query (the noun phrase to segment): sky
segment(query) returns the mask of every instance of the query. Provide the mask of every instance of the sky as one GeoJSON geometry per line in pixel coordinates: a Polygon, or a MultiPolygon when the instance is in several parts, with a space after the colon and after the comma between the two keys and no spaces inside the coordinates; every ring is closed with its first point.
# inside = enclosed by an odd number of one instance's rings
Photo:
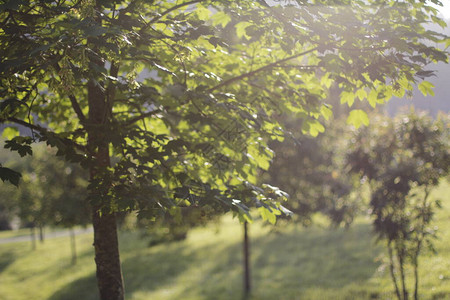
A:
{"type": "Polygon", "coordinates": [[[441,0],[443,7],[441,7],[437,6],[437,7],[440,11],[444,18],[448,20],[450,19],[450,0],[441,0]]]}

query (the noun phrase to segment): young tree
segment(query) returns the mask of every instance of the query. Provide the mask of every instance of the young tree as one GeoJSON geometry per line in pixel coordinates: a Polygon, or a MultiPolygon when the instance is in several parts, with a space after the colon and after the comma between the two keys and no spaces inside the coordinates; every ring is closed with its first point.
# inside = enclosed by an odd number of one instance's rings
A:
{"type": "MultiPolygon", "coordinates": [[[[180,205],[209,206],[213,209],[232,209],[244,216],[248,205],[258,201],[269,215],[280,206],[261,188],[256,186],[257,168],[267,169],[272,154],[267,147],[267,140],[283,136],[282,126],[272,117],[280,112],[294,112],[302,119],[306,131],[316,131],[321,127],[317,117],[329,114],[324,102],[326,91],[334,80],[343,89],[341,100],[348,103],[365,98],[373,105],[410,90],[416,82],[433,73],[424,69],[430,61],[447,61],[446,53],[423,43],[427,41],[442,41],[445,37],[422,27],[427,22],[442,23],[427,1],[330,0],[300,1],[234,1],[216,0],[150,1],[137,0],[129,1],[84,0],[46,1],[7,0],[0,6],[0,37],[2,61],[0,65],[1,97],[1,123],[18,124],[31,128],[31,136],[14,138],[6,143],[7,147],[24,155],[30,152],[29,144],[37,139],[53,146],[69,161],[78,162],[90,169],[90,197],[93,214],[95,257],[101,299],[123,299],[124,294],[117,241],[115,212],[134,208],[149,215],[158,210],[173,210],[180,205]]],[[[17,182],[17,174],[1,168],[1,179],[17,182]]],[[[356,124],[366,115],[360,110],[351,112],[350,120],[356,124]]],[[[426,82],[420,84],[426,89],[431,88],[426,82]]]]}
{"type": "Polygon", "coordinates": [[[450,170],[450,157],[448,141],[448,120],[439,119],[435,121],[425,115],[417,115],[413,111],[406,115],[400,115],[394,120],[383,118],[368,128],[361,130],[355,138],[348,155],[348,162],[353,171],[365,176],[371,186],[371,210],[374,217],[374,228],[380,239],[386,241],[390,265],[390,272],[398,300],[406,300],[409,296],[405,281],[406,277],[405,268],[408,262],[412,265],[414,272],[414,299],[418,299],[419,275],[418,277],[419,257],[425,245],[432,247],[432,242],[435,232],[431,225],[434,213],[439,206],[439,200],[429,198],[431,191],[450,170]]]}
{"type": "Polygon", "coordinates": [[[345,118],[329,120],[323,128],[325,132],[321,133],[317,132],[318,136],[314,137],[302,133],[302,123],[291,119],[287,125],[292,133],[292,137],[282,142],[275,142],[270,145],[276,154],[268,171],[265,175],[267,182],[278,187],[290,195],[286,208],[293,212],[293,221],[306,225],[312,224],[311,216],[315,213],[319,212],[327,216],[334,225],[343,224],[347,226],[353,221],[353,217],[357,212],[358,206],[352,193],[354,186],[345,166],[345,148],[347,139],[351,135],[345,124],[345,118]]]}
{"type": "MultiPolygon", "coordinates": [[[[43,226],[54,225],[72,227],[76,225],[87,225],[90,221],[90,212],[87,200],[87,181],[86,172],[79,165],[67,163],[61,158],[55,157],[55,151],[42,143],[34,145],[33,150],[33,157],[28,157],[19,161],[10,159],[8,166],[20,171],[23,179],[19,187],[15,188],[11,186],[2,186],[1,189],[5,203],[20,219],[23,225],[30,226],[34,241],[34,236],[35,226],[40,229],[41,242],[43,239],[43,226]]],[[[0,156],[4,156],[6,149],[1,149],[0,156]]]]}

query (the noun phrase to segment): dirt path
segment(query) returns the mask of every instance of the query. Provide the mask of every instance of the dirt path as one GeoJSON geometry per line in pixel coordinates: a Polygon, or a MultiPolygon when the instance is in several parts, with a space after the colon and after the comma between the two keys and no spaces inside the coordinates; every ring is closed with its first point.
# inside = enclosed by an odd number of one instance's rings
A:
{"type": "MultiPolygon", "coordinates": [[[[0,238],[0,244],[19,242],[31,241],[31,236],[29,235],[22,235],[24,236],[20,236],[5,238],[0,238]]],[[[46,233],[45,234],[45,239],[48,239],[61,237],[65,237],[70,235],[70,231],[71,230],[68,229],[64,230],[54,231],[46,233]]],[[[93,232],[93,228],[87,227],[89,228],[81,229],[75,229],[75,235],[86,233],[90,233],[93,232]]],[[[36,235],[36,239],[38,239],[38,235],[36,235]]]]}

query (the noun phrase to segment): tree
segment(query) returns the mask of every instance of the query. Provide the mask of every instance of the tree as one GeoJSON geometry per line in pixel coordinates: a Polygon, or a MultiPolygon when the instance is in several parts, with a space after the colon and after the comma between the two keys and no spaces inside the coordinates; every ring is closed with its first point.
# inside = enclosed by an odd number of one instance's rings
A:
{"type": "MultiPolygon", "coordinates": [[[[12,195],[15,193],[16,187],[10,184],[2,184],[0,187],[0,193],[3,197],[0,197],[0,230],[11,230],[11,224],[14,218],[17,214],[17,202],[12,200],[12,195]]],[[[15,157],[16,153],[13,153],[4,149],[0,149],[0,161],[11,161],[14,159],[18,159],[15,157]]]]}
{"type": "MultiPolygon", "coordinates": [[[[20,171],[22,176],[22,181],[19,187],[1,186],[5,206],[15,215],[19,217],[23,225],[31,227],[33,249],[35,248],[34,237],[35,226],[39,228],[41,241],[43,241],[43,227],[55,225],[59,226],[72,227],[76,225],[87,225],[90,221],[90,213],[87,201],[87,183],[86,172],[79,165],[67,163],[63,159],[56,157],[53,150],[41,143],[33,146],[34,156],[19,160],[10,155],[8,166],[20,171]]],[[[7,150],[2,149],[0,156],[8,155],[7,150]]],[[[77,257],[73,251],[73,258],[77,257]]]]}
{"type": "Polygon", "coordinates": [[[144,236],[149,237],[149,245],[152,246],[161,243],[182,240],[186,238],[189,230],[195,227],[204,226],[213,222],[217,222],[220,215],[217,211],[213,211],[205,207],[186,206],[181,208],[181,210],[173,210],[172,213],[166,214],[162,213],[149,218],[145,215],[140,215],[136,220],[136,227],[146,229],[142,232],[144,236]]]}
{"type": "Polygon", "coordinates": [[[448,120],[441,119],[434,121],[429,117],[423,114],[419,115],[412,111],[406,115],[399,115],[394,121],[386,118],[379,119],[377,123],[358,132],[348,154],[348,162],[353,171],[365,177],[371,188],[371,196],[370,207],[374,218],[373,225],[378,238],[386,242],[389,257],[390,273],[398,300],[406,300],[409,296],[405,281],[405,268],[409,262],[413,266],[414,276],[414,299],[418,299],[419,278],[418,274],[419,256],[427,244],[432,249],[432,241],[435,236],[435,231],[432,227],[432,220],[436,209],[440,206],[438,200],[429,197],[433,187],[438,184],[440,179],[446,176],[450,170],[450,157],[448,141],[448,120]]]}
{"type": "MultiPolygon", "coordinates": [[[[41,191],[42,198],[38,200],[47,205],[47,213],[45,217],[45,223],[49,225],[63,226],[70,229],[72,259],[72,263],[75,264],[77,260],[76,245],[76,239],[73,226],[87,226],[91,221],[91,214],[87,199],[87,172],[78,165],[73,163],[69,163],[58,157],[52,156],[52,151],[46,147],[42,147],[38,150],[45,151],[39,157],[33,158],[34,165],[38,165],[34,169],[40,178],[45,178],[45,182],[41,180],[39,186],[34,188],[41,191]]],[[[19,188],[23,188],[23,183],[19,188]]]]}
{"type": "Polygon", "coordinates": [[[275,153],[272,164],[265,176],[266,181],[278,187],[290,195],[286,208],[293,212],[293,220],[304,225],[310,225],[312,221],[311,216],[319,212],[327,216],[334,225],[343,224],[347,226],[353,221],[353,217],[357,213],[359,204],[357,204],[353,192],[354,185],[344,165],[344,161],[346,141],[349,136],[349,131],[344,123],[345,119],[332,119],[324,124],[324,132],[315,137],[308,136],[302,133],[302,123],[291,119],[287,125],[292,133],[292,137],[282,142],[274,142],[271,146],[275,153]]]}
{"type": "MultiPolygon", "coordinates": [[[[447,61],[446,53],[436,48],[424,45],[424,40],[441,41],[446,38],[422,27],[427,22],[442,22],[428,3],[409,0],[399,1],[288,1],[284,5],[259,1],[194,0],[190,1],[108,1],[102,0],[44,1],[8,0],[1,5],[0,20],[2,27],[0,37],[2,61],[0,66],[1,96],[1,123],[24,125],[32,130],[31,136],[14,138],[6,142],[7,147],[24,155],[31,152],[30,144],[37,139],[55,147],[69,161],[79,163],[90,170],[90,198],[93,214],[95,257],[101,299],[122,299],[124,295],[116,229],[116,211],[136,209],[151,216],[155,212],[173,210],[181,205],[208,206],[215,210],[233,210],[248,219],[248,206],[257,202],[268,215],[281,207],[270,187],[263,188],[256,186],[258,166],[267,170],[272,154],[267,145],[268,139],[282,139],[283,126],[272,117],[280,112],[294,111],[302,120],[306,131],[316,132],[321,127],[317,117],[329,114],[325,102],[326,91],[333,81],[342,87],[341,100],[348,103],[365,98],[371,103],[384,102],[393,95],[401,95],[422,79],[433,74],[423,68],[431,61],[447,61]]],[[[366,115],[361,111],[352,111],[351,122],[358,123],[366,115]]],[[[0,169],[2,179],[17,182],[8,170],[0,169]]]]}

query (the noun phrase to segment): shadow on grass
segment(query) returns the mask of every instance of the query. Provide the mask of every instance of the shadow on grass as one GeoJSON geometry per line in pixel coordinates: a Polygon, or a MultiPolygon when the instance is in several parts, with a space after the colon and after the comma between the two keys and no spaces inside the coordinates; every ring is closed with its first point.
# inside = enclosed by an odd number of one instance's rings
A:
{"type": "Polygon", "coordinates": [[[95,274],[90,274],[90,275],[79,279],[67,285],[63,288],[59,290],[51,296],[48,300],[77,300],[81,299],[86,300],[97,300],[99,299],[97,287],[96,283],[95,274]]]}
{"type": "MultiPolygon", "coordinates": [[[[120,248],[124,258],[122,260],[122,269],[124,276],[125,298],[129,298],[132,293],[136,291],[152,291],[167,283],[168,283],[192,264],[192,256],[183,252],[186,247],[183,242],[165,244],[152,248],[146,247],[146,240],[136,240],[137,234],[130,238],[130,236],[122,238],[121,242],[124,246],[120,248]]],[[[99,299],[96,280],[94,272],[88,276],[79,279],[65,286],[49,298],[49,300],[95,300],[99,299]]]]}
{"type": "Polygon", "coordinates": [[[195,258],[192,252],[186,251],[187,247],[184,241],[158,245],[154,249],[144,248],[140,251],[135,251],[132,256],[127,256],[122,263],[122,267],[124,276],[126,293],[130,294],[137,290],[146,290],[151,291],[167,284],[171,284],[173,279],[177,277],[181,273],[190,267],[195,262],[195,258]]]}
{"type": "MultiPolygon", "coordinates": [[[[370,226],[357,224],[348,230],[325,230],[314,228],[278,234],[271,234],[251,240],[251,252],[254,299],[297,299],[307,289],[338,289],[353,284],[363,283],[372,277],[378,265],[375,261],[382,248],[374,246],[370,232],[370,226]],[[292,296],[284,298],[279,294],[288,291],[292,296]]],[[[240,299],[242,294],[242,243],[222,244],[217,239],[204,246],[192,247],[185,241],[160,245],[152,248],[145,247],[145,242],[134,242],[134,249],[130,240],[129,246],[123,249],[123,270],[125,281],[126,298],[131,298],[136,292],[143,295],[159,290],[176,286],[175,292],[164,299],[240,299]]],[[[94,274],[69,284],[52,296],[49,300],[72,299],[98,299],[95,278],[94,274]]]]}
{"type": "Polygon", "coordinates": [[[0,255],[0,273],[4,270],[11,264],[15,261],[16,257],[14,251],[8,251],[6,252],[5,252],[0,255]]]}
{"type": "MultiPolygon", "coordinates": [[[[379,264],[374,261],[381,252],[381,248],[374,245],[370,232],[370,225],[355,225],[349,230],[326,230],[315,228],[287,233],[271,234],[251,240],[251,266],[253,291],[254,299],[298,299],[308,289],[317,289],[324,290],[339,289],[359,283],[363,283],[372,278],[379,264]],[[281,293],[286,291],[291,294],[285,298],[281,293]]],[[[242,294],[242,245],[238,243],[216,252],[213,248],[208,250],[211,256],[207,258],[217,262],[208,266],[200,276],[191,282],[191,286],[197,286],[202,299],[240,299],[242,294]]],[[[190,293],[191,287],[187,287],[178,296],[190,293]]],[[[197,258],[193,263],[201,264],[201,258],[197,258]]],[[[359,299],[363,299],[368,295],[362,295],[359,299]]]]}
{"type": "Polygon", "coordinates": [[[352,283],[364,281],[372,277],[379,264],[374,261],[381,252],[381,247],[377,247],[372,240],[370,225],[366,224],[357,224],[348,230],[341,229],[331,230],[325,230],[317,228],[312,228],[287,234],[279,234],[253,240],[253,260],[255,285],[266,280],[265,276],[270,274],[271,282],[278,281],[295,284],[296,287],[300,288],[319,286],[323,288],[338,288],[352,283]]]}

